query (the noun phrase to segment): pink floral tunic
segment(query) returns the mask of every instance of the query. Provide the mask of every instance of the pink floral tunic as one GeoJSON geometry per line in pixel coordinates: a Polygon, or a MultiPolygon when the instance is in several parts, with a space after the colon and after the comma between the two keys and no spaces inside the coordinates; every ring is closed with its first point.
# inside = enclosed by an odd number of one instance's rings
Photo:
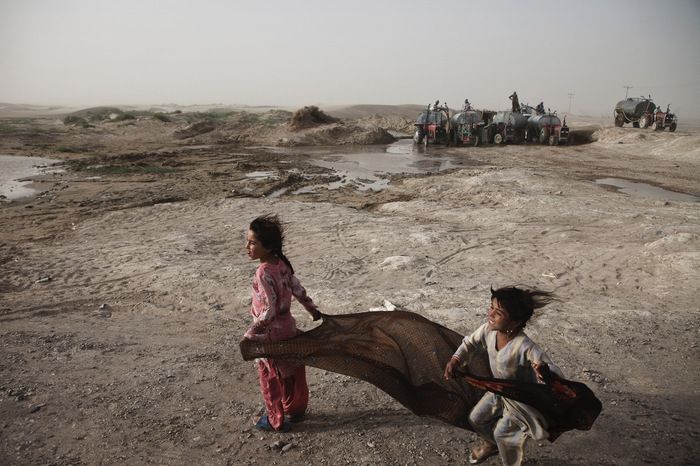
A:
{"type": "Polygon", "coordinates": [[[245,337],[256,341],[279,341],[289,339],[298,333],[295,320],[290,311],[292,295],[310,312],[317,309],[311,298],[307,296],[306,291],[297,278],[283,261],[279,260],[277,264],[263,263],[258,267],[253,282],[252,304],[250,312],[253,318],[253,324],[246,332],[245,337]]]}

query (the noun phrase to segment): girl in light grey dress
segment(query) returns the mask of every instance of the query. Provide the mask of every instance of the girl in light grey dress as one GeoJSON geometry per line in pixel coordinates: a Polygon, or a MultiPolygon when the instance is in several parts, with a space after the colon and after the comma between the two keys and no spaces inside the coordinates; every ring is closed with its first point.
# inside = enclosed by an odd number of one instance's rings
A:
{"type": "MultiPolygon", "coordinates": [[[[546,363],[551,371],[563,378],[561,371],[525,333],[523,329],[535,310],[548,304],[554,299],[552,293],[513,287],[505,287],[492,291],[491,304],[488,314],[488,321],[464,339],[445,369],[445,378],[454,377],[455,368],[467,365],[474,355],[486,352],[494,378],[543,383],[542,368],[546,363]]],[[[522,465],[524,444],[529,437],[538,440],[547,439],[547,422],[540,412],[529,405],[487,392],[472,410],[468,421],[484,441],[471,448],[469,464],[478,464],[499,453],[503,465],[522,465]]]]}

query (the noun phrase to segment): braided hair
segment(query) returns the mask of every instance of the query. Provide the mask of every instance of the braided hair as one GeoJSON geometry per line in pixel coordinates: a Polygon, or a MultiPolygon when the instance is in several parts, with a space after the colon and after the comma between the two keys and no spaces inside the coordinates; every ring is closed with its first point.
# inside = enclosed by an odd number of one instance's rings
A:
{"type": "Polygon", "coordinates": [[[250,224],[249,228],[253,233],[262,246],[285,263],[289,268],[292,274],[294,274],[294,270],[290,262],[283,252],[284,228],[277,215],[271,214],[265,214],[253,220],[250,224]]]}

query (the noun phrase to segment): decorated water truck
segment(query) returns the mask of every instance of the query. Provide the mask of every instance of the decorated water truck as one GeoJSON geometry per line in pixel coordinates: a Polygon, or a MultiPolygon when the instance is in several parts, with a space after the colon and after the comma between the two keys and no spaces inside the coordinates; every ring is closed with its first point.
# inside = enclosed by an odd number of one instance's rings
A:
{"type": "Polygon", "coordinates": [[[416,144],[442,144],[449,145],[450,141],[450,120],[449,109],[446,103],[441,106],[438,101],[427,106],[426,111],[419,114],[414,125],[415,129],[413,139],[416,144]]]}
{"type": "Polygon", "coordinates": [[[465,104],[462,110],[451,117],[450,138],[454,145],[470,145],[477,146],[489,140],[488,139],[485,129],[487,121],[493,116],[493,112],[474,110],[468,100],[465,100],[465,104]]]}

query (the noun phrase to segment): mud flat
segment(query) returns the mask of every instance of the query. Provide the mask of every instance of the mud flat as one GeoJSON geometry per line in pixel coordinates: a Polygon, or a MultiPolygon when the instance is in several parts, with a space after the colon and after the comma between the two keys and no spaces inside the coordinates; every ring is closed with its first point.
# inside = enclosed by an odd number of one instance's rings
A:
{"type": "Polygon", "coordinates": [[[15,200],[34,195],[36,191],[29,187],[30,181],[21,181],[23,180],[46,172],[47,167],[58,162],[59,160],[34,157],[10,156],[0,155],[0,199],[9,200],[15,200]]]}
{"type": "MultiPolygon", "coordinates": [[[[695,464],[700,433],[698,342],[700,323],[700,213],[698,203],[631,195],[595,181],[613,177],[699,197],[699,135],[690,132],[658,133],[603,127],[592,144],[558,147],[532,145],[476,148],[430,148],[419,156],[433,160],[460,160],[463,165],[426,173],[390,173],[382,190],[360,189],[353,183],[328,190],[335,169],[315,163],[318,146],[286,152],[224,140],[171,140],[154,121],[138,121],[133,125],[67,129],[57,119],[18,123],[0,137],[3,153],[60,158],[66,171],[35,179],[44,195],[1,205],[0,298],[0,463],[5,464],[261,464],[371,464],[463,464],[472,434],[427,418],[414,416],[387,395],[364,382],[309,368],[311,399],[307,420],[287,434],[261,434],[252,425],[263,410],[254,369],[240,358],[237,344],[247,325],[251,277],[256,266],[243,253],[247,222],[263,212],[278,212],[288,224],[288,254],[303,284],[325,313],[352,313],[380,307],[385,299],[465,334],[485,320],[490,286],[524,284],[554,291],[562,299],[534,317],[527,329],[570,378],[586,382],[603,402],[603,412],[591,431],[566,433],[554,443],[527,444],[528,465],[584,465],[695,464]],[[279,440],[293,446],[283,452],[272,444],[279,440]],[[292,193],[314,185],[313,192],[292,193]]],[[[292,308],[301,329],[314,325],[299,305],[292,308]]]]}

